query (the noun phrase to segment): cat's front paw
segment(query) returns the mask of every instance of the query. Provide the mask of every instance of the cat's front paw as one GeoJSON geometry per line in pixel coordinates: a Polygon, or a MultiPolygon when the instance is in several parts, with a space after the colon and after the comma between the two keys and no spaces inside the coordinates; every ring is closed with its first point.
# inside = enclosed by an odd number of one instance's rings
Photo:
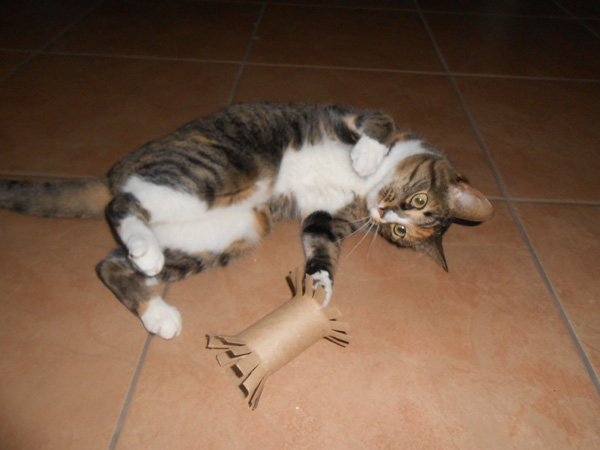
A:
{"type": "Polygon", "coordinates": [[[388,151],[387,147],[376,140],[369,137],[370,136],[363,135],[358,141],[352,150],[350,155],[352,160],[353,169],[362,177],[367,177],[375,173],[381,164],[388,151]]]}
{"type": "Polygon", "coordinates": [[[174,307],[166,303],[161,297],[156,297],[148,302],[149,303],[144,312],[140,317],[147,331],[164,339],[171,339],[179,335],[182,329],[182,320],[179,311],[174,307]]]}
{"type": "Polygon", "coordinates": [[[164,265],[164,255],[160,247],[157,242],[153,242],[145,236],[141,235],[135,235],[130,238],[127,243],[130,258],[135,265],[145,274],[150,277],[156,276],[161,272],[164,265]]]}
{"type": "Polygon", "coordinates": [[[313,289],[316,290],[318,286],[322,286],[325,291],[326,295],[325,299],[322,305],[322,308],[326,308],[330,302],[332,294],[333,284],[329,274],[326,270],[322,270],[311,275],[313,282],[313,289]]]}

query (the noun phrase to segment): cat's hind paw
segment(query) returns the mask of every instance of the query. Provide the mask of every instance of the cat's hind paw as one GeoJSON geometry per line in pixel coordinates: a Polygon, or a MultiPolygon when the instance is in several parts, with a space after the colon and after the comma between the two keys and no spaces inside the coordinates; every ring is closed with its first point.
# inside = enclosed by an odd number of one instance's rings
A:
{"type": "Polygon", "coordinates": [[[388,151],[387,147],[376,140],[365,135],[363,135],[358,141],[352,150],[350,155],[352,160],[352,165],[357,174],[364,178],[374,174],[381,164],[388,151]]]}
{"type": "Polygon", "coordinates": [[[181,315],[177,308],[168,304],[161,297],[156,297],[149,301],[148,305],[143,313],[140,317],[147,331],[164,339],[171,339],[179,335],[182,329],[182,322],[181,315]]]}
{"type": "Polygon", "coordinates": [[[143,235],[131,236],[127,243],[130,258],[135,265],[145,274],[150,277],[156,276],[162,271],[164,264],[164,255],[160,247],[157,242],[152,242],[143,235]]]}

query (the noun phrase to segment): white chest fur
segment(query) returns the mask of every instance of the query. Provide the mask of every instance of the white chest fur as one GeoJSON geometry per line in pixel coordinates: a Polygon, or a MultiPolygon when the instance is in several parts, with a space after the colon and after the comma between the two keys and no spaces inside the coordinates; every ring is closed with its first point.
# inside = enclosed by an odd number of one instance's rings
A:
{"type": "Polygon", "coordinates": [[[353,169],[350,154],[351,146],[328,139],[324,139],[316,145],[306,146],[299,150],[289,149],[285,152],[274,188],[275,193],[281,195],[293,195],[302,214],[306,215],[317,210],[321,210],[333,213],[351,202],[355,195],[364,195],[367,184],[365,179],[360,177],[353,169]]]}

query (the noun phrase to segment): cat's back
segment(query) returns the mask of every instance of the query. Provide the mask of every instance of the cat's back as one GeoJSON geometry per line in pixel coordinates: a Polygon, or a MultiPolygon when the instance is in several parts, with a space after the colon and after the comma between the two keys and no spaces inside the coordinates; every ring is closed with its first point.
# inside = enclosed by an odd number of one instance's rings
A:
{"type": "MultiPolygon", "coordinates": [[[[241,179],[275,176],[287,147],[301,148],[307,140],[316,139],[313,135],[319,132],[319,108],[300,103],[249,103],[236,105],[221,110],[212,115],[198,119],[183,126],[174,132],[150,142],[125,157],[114,166],[109,173],[113,185],[118,189],[133,175],[158,184],[177,186],[181,189],[190,189],[201,180],[223,178],[241,179]]],[[[202,188],[211,190],[205,182],[202,188]]]]}

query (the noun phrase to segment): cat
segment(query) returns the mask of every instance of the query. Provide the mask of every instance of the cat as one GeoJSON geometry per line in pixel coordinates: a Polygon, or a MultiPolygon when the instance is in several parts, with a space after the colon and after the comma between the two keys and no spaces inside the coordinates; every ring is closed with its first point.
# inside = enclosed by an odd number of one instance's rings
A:
{"type": "Polygon", "coordinates": [[[493,214],[491,203],[459,174],[445,155],[410,132],[402,131],[388,114],[330,105],[312,105],[301,103],[260,103],[235,105],[185,125],[173,133],[146,144],[116,163],[105,176],[79,181],[46,183],[0,180],[0,207],[34,215],[58,217],[106,217],[121,245],[96,266],[99,277],[129,310],[140,318],[148,332],[169,340],[180,334],[182,327],[180,312],[151,290],[152,283],[172,281],[213,268],[222,267],[252,249],[268,234],[274,222],[280,219],[301,219],[301,238],[305,253],[305,272],[325,288],[329,302],[342,239],[357,231],[373,229],[397,247],[408,247],[424,253],[447,270],[441,238],[453,221],[483,222],[493,214]]]}

